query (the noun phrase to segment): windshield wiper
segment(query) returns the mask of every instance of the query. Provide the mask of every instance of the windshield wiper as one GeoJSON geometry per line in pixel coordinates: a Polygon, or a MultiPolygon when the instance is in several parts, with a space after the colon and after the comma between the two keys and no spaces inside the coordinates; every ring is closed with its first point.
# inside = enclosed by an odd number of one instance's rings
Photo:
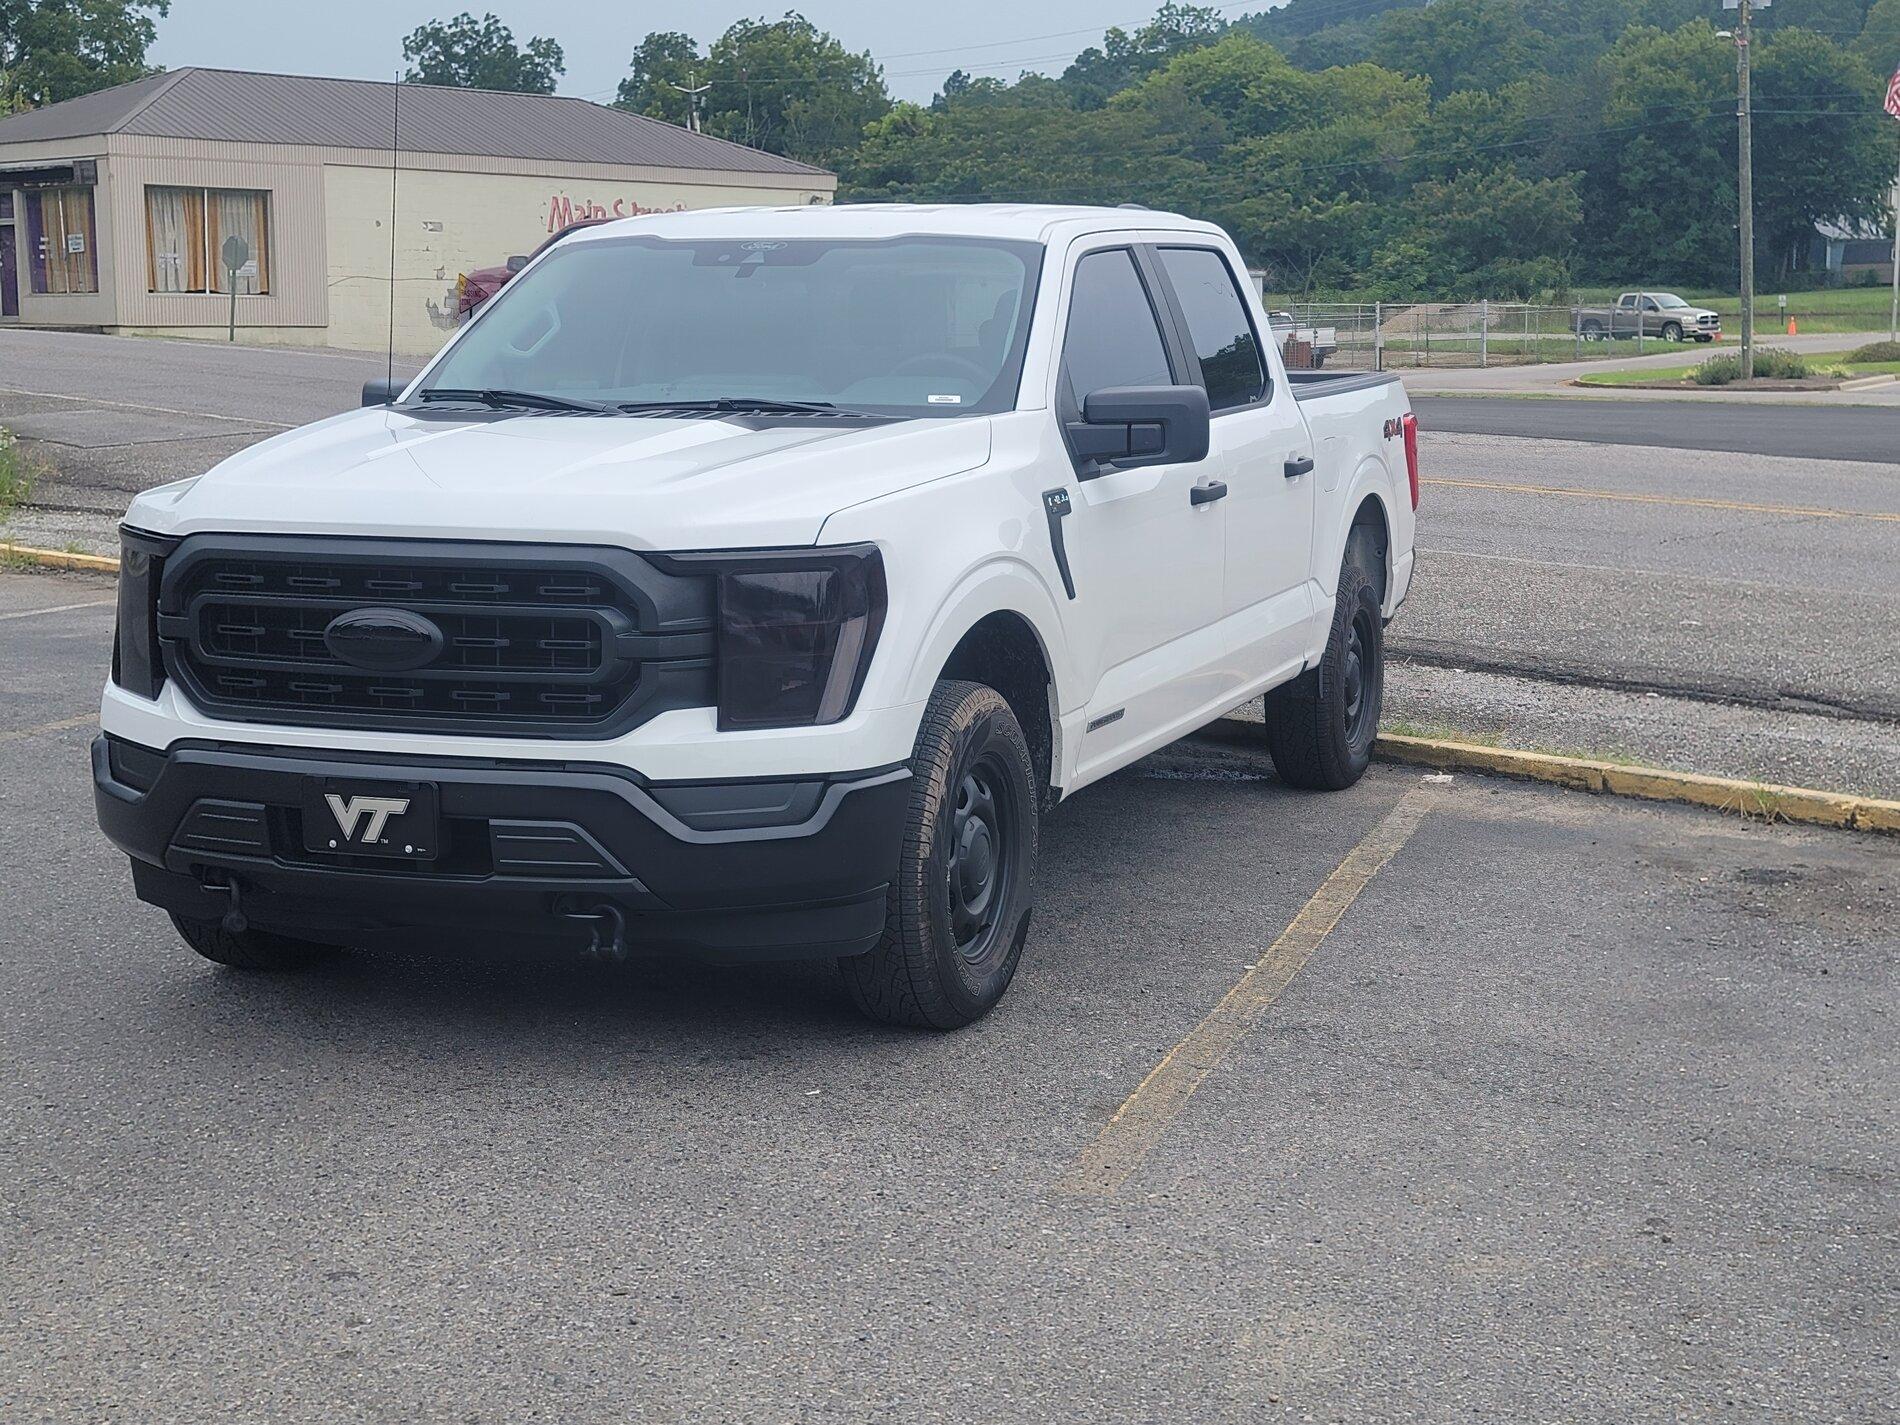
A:
{"type": "Polygon", "coordinates": [[[438,388],[423,389],[417,396],[420,401],[456,401],[477,403],[496,409],[512,408],[551,411],[599,413],[613,408],[604,405],[535,392],[507,389],[438,388]]]}
{"type": "Polygon", "coordinates": [[[709,399],[667,399],[617,403],[614,409],[625,412],[669,410],[778,414],[815,414],[865,418],[872,414],[827,402],[789,401],[763,397],[737,396],[723,396],[709,399]]]}

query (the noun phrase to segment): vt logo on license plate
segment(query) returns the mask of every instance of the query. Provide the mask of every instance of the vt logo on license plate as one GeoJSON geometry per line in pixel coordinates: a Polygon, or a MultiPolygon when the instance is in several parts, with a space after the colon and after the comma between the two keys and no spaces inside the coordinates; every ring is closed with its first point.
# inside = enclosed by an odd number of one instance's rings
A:
{"type": "Polygon", "coordinates": [[[437,786],[425,783],[355,783],[312,779],[306,785],[303,809],[304,846],[312,852],[365,854],[417,860],[435,857],[440,849],[437,786]]]}
{"type": "Polygon", "coordinates": [[[366,815],[368,819],[361,840],[373,844],[381,841],[385,824],[390,816],[406,814],[410,805],[409,799],[360,796],[345,798],[335,793],[329,793],[324,797],[346,842],[354,837],[359,823],[366,815]]]}

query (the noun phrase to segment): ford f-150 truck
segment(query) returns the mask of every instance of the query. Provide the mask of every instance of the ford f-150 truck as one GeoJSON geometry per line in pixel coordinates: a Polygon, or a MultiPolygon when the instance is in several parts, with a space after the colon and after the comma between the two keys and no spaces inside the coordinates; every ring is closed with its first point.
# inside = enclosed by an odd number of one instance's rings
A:
{"type": "Polygon", "coordinates": [[[856,206],[708,211],[639,217],[578,232],[539,255],[408,384],[371,382],[362,408],[261,442],[200,476],[140,494],[125,520],[115,653],[92,753],[99,821],[130,858],[134,885],[200,954],[233,967],[288,969],[341,946],[495,945],[618,958],[633,949],[725,959],[829,956],[861,1009],[889,1022],[954,1028],[989,1011],[1016,973],[1036,900],[1041,820],[1064,798],[1264,692],[1266,741],[1283,780],[1304,789],[1347,787],[1365,770],[1381,708],[1383,629],[1411,582],[1418,479],[1415,421],[1394,377],[1287,375],[1234,244],[1215,226],[1133,208],[856,206]]]}

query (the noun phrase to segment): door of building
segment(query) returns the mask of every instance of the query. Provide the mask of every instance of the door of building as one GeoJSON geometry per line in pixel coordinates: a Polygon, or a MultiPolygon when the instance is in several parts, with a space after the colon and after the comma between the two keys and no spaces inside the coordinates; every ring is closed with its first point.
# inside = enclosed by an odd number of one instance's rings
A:
{"type": "Polygon", "coordinates": [[[0,317],[17,317],[19,313],[18,281],[14,224],[10,223],[0,223],[0,317]]]}

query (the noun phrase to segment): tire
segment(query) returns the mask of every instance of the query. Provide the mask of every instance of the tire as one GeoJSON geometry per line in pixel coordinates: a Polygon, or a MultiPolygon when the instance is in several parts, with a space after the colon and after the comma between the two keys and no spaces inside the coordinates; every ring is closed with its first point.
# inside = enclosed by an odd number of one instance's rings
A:
{"type": "Polygon", "coordinates": [[[948,1030],[968,1025],[987,1014],[1001,999],[1020,962],[1034,901],[1039,803],[1031,748],[1007,702],[992,687],[948,679],[938,684],[926,706],[911,761],[912,793],[896,882],[890,888],[884,937],[873,951],[837,961],[849,994],[861,1012],[882,1023],[948,1030]]]}
{"type": "Polygon", "coordinates": [[[337,947],[301,940],[254,928],[235,933],[225,930],[220,921],[189,918],[173,913],[171,918],[176,930],[189,946],[206,959],[233,968],[250,971],[279,972],[302,969],[340,953],[337,947]]]}
{"type": "Polygon", "coordinates": [[[1593,319],[1583,321],[1580,330],[1580,334],[1585,341],[1600,341],[1603,337],[1603,324],[1593,319]]]}
{"type": "Polygon", "coordinates": [[[1265,723],[1270,753],[1281,779],[1290,786],[1314,790],[1340,790],[1356,783],[1368,768],[1383,702],[1383,620],[1373,585],[1361,568],[1350,560],[1342,566],[1331,633],[1319,666],[1269,694],[1265,704],[1265,723]]]}
{"type": "Polygon", "coordinates": [[[1679,344],[1683,339],[1683,329],[1679,323],[1670,322],[1664,324],[1661,330],[1661,336],[1666,341],[1679,344]]]}

